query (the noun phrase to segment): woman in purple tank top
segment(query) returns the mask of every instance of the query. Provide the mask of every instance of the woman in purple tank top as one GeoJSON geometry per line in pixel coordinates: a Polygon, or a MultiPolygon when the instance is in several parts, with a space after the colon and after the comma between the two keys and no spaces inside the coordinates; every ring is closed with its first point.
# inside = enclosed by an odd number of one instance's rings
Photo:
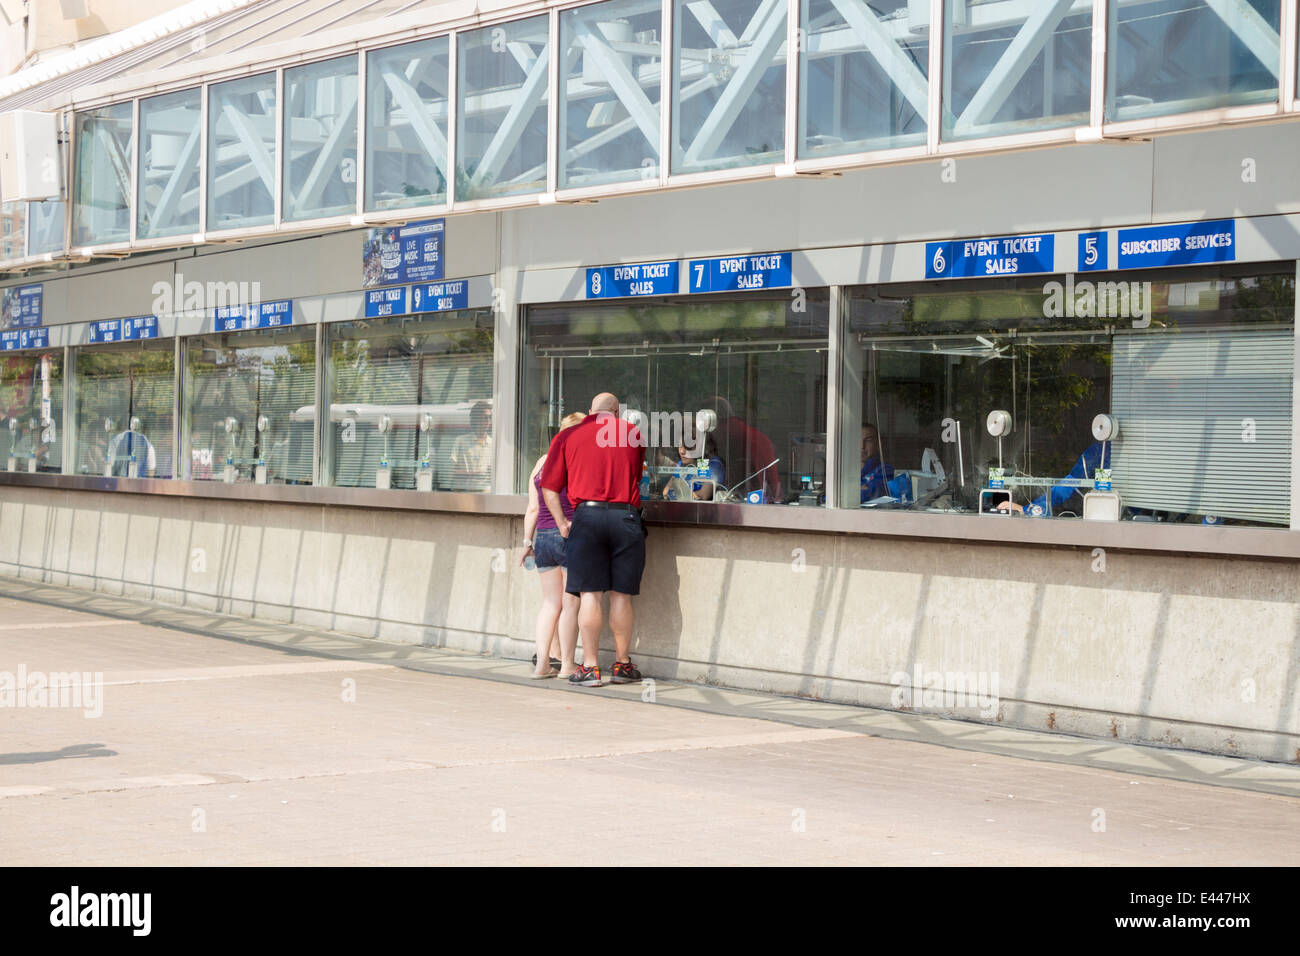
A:
{"type": "MultiPolygon", "coordinates": [[[[526,567],[530,555],[535,562],[542,588],[542,603],[539,609],[535,629],[536,649],[532,678],[567,677],[576,671],[574,660],[578,635],[577,620],[578,597],[565,592],[566,578],[565,543],[548,508],[543,506],[540,485],[540,475],[546,459],[544,454],[535,464],[528,481],[529,502],[524,521],[524,554],[520,562],[526,567]],[[560,667],[558,671],[552,666],[558,650],[560,667]]],[[[561,430],[581,422],[585,416],[574,412],[561,421],[561,430]]],[[[561,504],[566,518],[572,519],[574,511],[566,492],[561,492],[561,504]]]]}

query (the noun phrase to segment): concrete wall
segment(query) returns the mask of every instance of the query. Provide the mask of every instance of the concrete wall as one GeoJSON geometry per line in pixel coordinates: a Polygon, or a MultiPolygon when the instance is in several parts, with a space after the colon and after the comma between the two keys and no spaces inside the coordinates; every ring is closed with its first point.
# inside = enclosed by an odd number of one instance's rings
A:
{"type": "MultiPolygon", "coordinates": [[[[882,707],[899,705],[898,673],[981,673],[998,699],[986,719],[1007,724],[1287,761],[1300,760],[1300,580],[1293,562],[1133,553],[1050,548],[790,532],[653,526],[633,654],[647,676],[703,682],[882,707]]],[[[522,659],[528,658],[539,589],[534,576],[518,568],[521,518],[291,505],[0,487],[0,573],[250,616],[522,659]]],[[[975,706],[929,706],[914,708],[982,720],[975,706]]]]}

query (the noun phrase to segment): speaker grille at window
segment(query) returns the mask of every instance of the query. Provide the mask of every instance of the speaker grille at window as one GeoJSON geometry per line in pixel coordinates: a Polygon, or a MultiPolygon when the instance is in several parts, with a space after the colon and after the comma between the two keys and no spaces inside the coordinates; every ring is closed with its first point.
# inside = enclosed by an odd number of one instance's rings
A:
{"type": "Polygon", "coordinates": [[[1289,523],[1292,421],[1293,334],[1292,330],[1215,332],[1154,336],[1117,336],[1114,343],[1113,410],[1120,423],[1120,436],[1112,453],[1115,485],[1127,507],[1277,524],[1289,523]]]}

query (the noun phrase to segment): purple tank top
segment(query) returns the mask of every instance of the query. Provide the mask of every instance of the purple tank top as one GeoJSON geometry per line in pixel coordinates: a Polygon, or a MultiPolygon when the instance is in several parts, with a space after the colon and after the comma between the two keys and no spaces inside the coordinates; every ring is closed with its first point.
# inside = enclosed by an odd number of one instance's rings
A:
{"type": "MultiPolygon", "coordinates": [[[[541,471],[533,479],[539,502],[539,512],[537,524],[538,530],[554,529],[558,528],[546,504],[544,496],[540,485],[541,471]]],[[[567,520],[573,521],[574,509],[567,495],[567,489],[560,492],[560,500],[563,513],[567,520]]]]}

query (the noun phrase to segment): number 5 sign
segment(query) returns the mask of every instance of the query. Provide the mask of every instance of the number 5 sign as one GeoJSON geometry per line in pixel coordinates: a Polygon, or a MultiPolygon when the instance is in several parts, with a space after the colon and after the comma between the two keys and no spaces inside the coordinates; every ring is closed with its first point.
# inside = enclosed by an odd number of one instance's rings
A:
{"type": "Polygon", "coordinates": [[[1108,254],[1107,231],[1081,233],[1078,237],[1078,258],[1077,271],[1096,271],[1108,269],[1108,254]]]}

